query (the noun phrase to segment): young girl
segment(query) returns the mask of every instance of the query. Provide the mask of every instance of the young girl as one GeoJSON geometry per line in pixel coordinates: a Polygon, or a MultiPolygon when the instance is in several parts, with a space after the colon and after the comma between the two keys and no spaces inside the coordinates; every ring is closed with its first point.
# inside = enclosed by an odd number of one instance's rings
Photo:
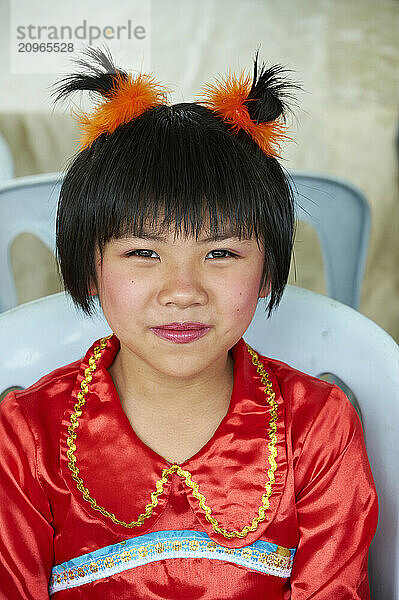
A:
{"type": "Polygon", "coordinates": [[[148,74],[133,75],[115,67],[107,51],[87,50],[87,59],[78,61],[82,71],[59,82],[58,99],[78,90],[88,90],[102,98],[91,115],[81,114],[82,147],[64,175],[57,220],[57,247],[64,282],[76,304],[90,314],[98,298],[113,334],[94,343],[84,358],[51,373],[25,391],[11,392],[1,405],[0,466],[0,596],[1,600],[87,599],[236,599],[351,600],[368,598],[367,553],[377,523],[377,501],[358,416],[341,390],[281,363],[258,354],[242,337],[251,322],[259,297],[269,295],[268,313],[278,305],[288,277],[294,230],[293,194],[277,156],[280,141],[286,137],[284,119],[293,85],[285,81],[283,68],[259,66],[256,55],[253,75],[230,76],[206,87],[197,103],[167,104],[166,90],[148,74]]]}

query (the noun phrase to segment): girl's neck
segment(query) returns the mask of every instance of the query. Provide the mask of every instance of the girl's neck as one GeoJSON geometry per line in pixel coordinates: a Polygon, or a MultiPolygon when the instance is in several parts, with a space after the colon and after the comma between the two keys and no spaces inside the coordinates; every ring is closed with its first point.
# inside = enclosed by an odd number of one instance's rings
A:
{"type": "Polygon", "coordinates": [[[205,370],[194,377],[181,378],[166,376],[153,370],[139,361],[131,360],[131,356],[120,351],[109,369],[111,376],[125,410],[134,407],[138,410],[142,407],[147,412],[165,414],[166,410],[172,419],[174,415],[181,416],[187,412],[194,418],[209,411],[216,410],[230,401],[233,384],[233,368],[234,362],[231,352],[213,363],[212,368],[205,370]]]}
{"type": "Polygon", "coordinates": [[[136,434],[151,449],[173,463],[182,463],[195,454],[210,440],[229,409],[233,386],[233,371],[234,361],[230,351],[225,358],[213,364],[211,370],[201,373],[193,379],[177,380],[150,372],[145,368],[129,363],[119,353],[109,370],[120,398],[122,407],[136,434]]]}

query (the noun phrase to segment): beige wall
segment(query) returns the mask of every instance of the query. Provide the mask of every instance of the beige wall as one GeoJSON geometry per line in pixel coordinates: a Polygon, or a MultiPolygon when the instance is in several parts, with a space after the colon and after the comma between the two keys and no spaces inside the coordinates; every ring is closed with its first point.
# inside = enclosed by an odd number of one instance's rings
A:
{"type": "MultiPolygon", "coordinates": [[[[395,143],[398,121],[399,54],[399,1],[389,0],[152,0],[151,63],[156,76],[175,90],[170,101],[191,100],[203,84],[230,68],[234,70],[250,68],[255,50],[260,43],[262,57],[269,63],[277,62],[285,64],[296,72],[295,77],[302,82],[306,92],[300,94],[296,121],[291,124],[296,143],[286,146],[284,164],[287,169],[307,169],[339,176],[355,184],[366,194],[372,210],[372,230],[360,310],[399,340],[399,230],[398,157],[395,143]]],[[[61,170],[74,150],[75,125],[67,114],[49,112],[31,113],[27,102],[26,111],[3,110],[0,116],[0,131],[9,143],[14,155],[16,175],[20,175],[61,170]]],[[[55,266],[48,266],[49,255],[30,238],[16,242],[13,254],[20,301],[60,289],[55,266]]],[[[321,257],[317,249],[317,239],[307,226],[299,227],[295,249],[297,284],[322,292],[324,288],[321,257]]],[[[11,80],[13,93],[26,93],[21,77],[11,80]]],[[[4,53],[0,65],[3,71],[8,69],[4,53]]],[[[37,84],[44,85],[44,77],[38,77],[37,84]]]]}

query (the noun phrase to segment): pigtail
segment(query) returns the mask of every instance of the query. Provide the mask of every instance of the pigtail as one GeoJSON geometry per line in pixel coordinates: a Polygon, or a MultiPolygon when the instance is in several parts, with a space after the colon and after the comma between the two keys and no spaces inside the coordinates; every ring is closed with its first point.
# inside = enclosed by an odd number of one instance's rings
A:
{"type": "Polygon", "coordinates": [[[89,60],[79,59],[74,61],[83,71],[67,76],[55,84],[55,102],[62,100],[76,91],[88,91],[93,95],[101,98],[94,110],[92,114],[81,113],[74,113],[83,132],[80,138],[80,151],[91,146],[96,139],[103,134],[112,134],[118,127],[131,121],[139,116],[152,107],[166,103],[167,90],[160,85],[153,76],[140,73],[134,75],[116,67],[108,48],[104,51],[98,48],[87,47],[84,52],[89,60]]]}
{"type": "Polygon", "coordinates": [[[254,61],[253,76],[252,86],[245,104],[252,120],[258,124],[273,121],[279,118],[286,122],[287,113],[292,111],[288,102],[295,102],[291,90],[300,89],[300,86],[288,80],[283,76],[289,71],[280,65],[276,65],[266,68],[265,62],[261,64],[258,75],[258,57],[259,51],[257,51],[254,61]]]}
{"type": "Polygon", "coordinates": [[[103,51],[99,48],[87,47],[81,53],[87,56],[89,60],[78,58],[73,61],[82,69],[88,71],[85,73],[75,73],[67,76],[56,83],[53,95],[56,95],[55,102],[63,100],[69,95],[77,91],[88,91],[108,99],[113,89],[118,85],[119,80],[128,80],[128,73],[120,68],[116,68],[109,50],[106,46],[103,51]]]}
{"type": "Polygon", "coordinates": [[[286,71],[283,66],[277,65],[267,68],[264,63],[258,68],[258,51],[254,59],[254,65],[253,78],[248,74],[242,73],[238,76],[230,74],[224,79],[218,79],[214,85],[209,84],[203,87],[202,98],[199,102],[214,111],[216,115],[229,124],[236,133],[243,130],[255,141],[266,155],[279,158],[281,141],[292,139],[286,134],[286,119],[287,113],[290,109],[287,101],[292,99],[291,90],[295,88],[300,89],[300,86],[285,79],[284,75],[286,71]]]}

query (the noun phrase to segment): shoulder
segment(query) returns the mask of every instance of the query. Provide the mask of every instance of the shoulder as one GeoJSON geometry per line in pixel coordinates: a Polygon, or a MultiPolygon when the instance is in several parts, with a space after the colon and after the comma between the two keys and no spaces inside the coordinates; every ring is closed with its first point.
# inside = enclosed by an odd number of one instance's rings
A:
{"type": "Polygon", "coordinates": [[[336,385],[324,381],[300,371],[281,361],[261,356],[262,361],[269,373],[273,375],[279,391],[282,397],[286,413],[286,421],[294,448],[304,443],[307,436],[314,434],[320,443],[325,443],[328,431],[334,431],[335,444],[341,448],[355,436],[363,438],[361,423],[356,411],[343,391],[336,385]]]}
{"type": "Polygon", "coordinates": [[[0,404],[0,416],[1,422],[8,421],[18,421],[25,420],[32,431],[53,427],[61,419],[67,403],[75,384],[82,360],[78,360],[74,362],[56,369],[42,377],[36,382],[24,390],[15,390],[9,393],[0,404]]]}
{"type": "Polygon", "coordinates": [[[376,496],[375,488],[365,446],[362,426],[358,414],[343,391],[336,385],[328,383],[306,374],[282,362],[263,357],[265,367],[274,377],[282,397],[286,413],[286,439],[293,466],[295,491],[297,499],[304,494],[309,494],[317,482],[318,490],[326,489],[333,483],[341,493],[349,486],[371,501],[375,502],[376,496]]]}

